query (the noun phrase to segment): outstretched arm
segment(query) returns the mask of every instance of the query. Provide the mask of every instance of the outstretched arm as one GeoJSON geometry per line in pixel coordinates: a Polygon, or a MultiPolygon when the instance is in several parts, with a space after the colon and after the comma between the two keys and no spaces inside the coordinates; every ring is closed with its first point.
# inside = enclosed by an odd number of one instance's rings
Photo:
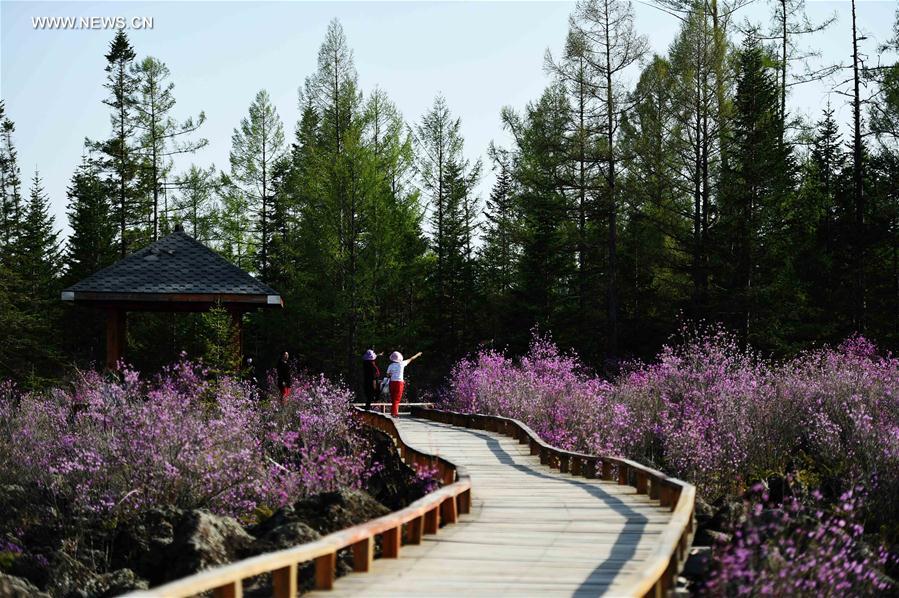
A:
{"type": "Polygon", "coordinates": [[[418,352],[407,360],[407,363],[410,363],[422,355],[422,352],[418,352]]]}

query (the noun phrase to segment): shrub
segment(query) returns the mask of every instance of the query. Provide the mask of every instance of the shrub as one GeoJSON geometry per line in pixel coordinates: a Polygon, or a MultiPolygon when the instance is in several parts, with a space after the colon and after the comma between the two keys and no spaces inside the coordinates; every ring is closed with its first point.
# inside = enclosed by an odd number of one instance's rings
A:
{"type": "Polygon", "coordinates": [[[280,506],[303,495],[361,484],[372,466],[350,415],[351,392],[322,378],[304,380],[297,385],[284,408],[276,401],[261,400],[252,387],[227,375],[211,381],[201,366],[182,360],[151,380],[141,380],[137,372],[124,368],[119,378],[107,378],[95,372],[83,372],[69,389],[56,389],[47,393],[18,393],[8,385],[0,386],[0,483],[13,483],[47,492],[60,506],[89,517],[128,516],[152,506],[169,505],[185,508],[208,508],[214,512],[246,518],[259,506],[280,506]]]}
{"type": "MultiPolygon", "coordinates": [[[[858,484],[868,488],[866,508],[855,523],[858,534],[835,539],[832,528],[823,530],[830,548],[857,541],[863,524],[894,541],[899,537],[899,438],[899,358],[878,356],[875,347],[861,336],[849,339],[840,346],[807,352],[783,363],[769,362],[740,349],[732,337],[721,331],[687,335],[683,344],[665,348],[653,365],[631,364],[613,384],[590,375],[574,355],[562,355],[548,339],[534,338],[528,354],[518,360],[488,350],[462,361],[452,371],[443,405],[453,409],[502,415],[523,420],[547,441],[566,449],[626,456],[654,466],[694,483],[707,501],[742,495],[753,482],[773,476],[793,475],[800,487],[819,486],[828,500],[841,505],[858,484]]],[[[798,503],[792,504],[797,518],[773,522],[767,532],[793,537],[798,525],[815,525],[798,503]]],[[[762,544],[752,545],[724,563],[729,567],[740,561],[764,568],[771,564],[762,544]]],[[[777,571],[790,569],[778,560],[777,571]]],[[[878,564],[869,558],[862,568],[878,564]]],[[[788,562],[796,555],[781,555],[788,562]]]]}
{"type": "Polygon", "coordinates": [[[745,502],[745,519],[735,528],[733,542],[716,547],[718,565],[700,593],[715,596],[863,596],[881,594],[891,586],[879,572],[891,558],[883,547],[873,553],[862,541],[864,529],[860,522],[860,487],[845,492],[833,508],[825,504],[820,493],[815,493],[808,505],[791,496],[784,504],[770,505],[762,486],[754,487],[755,500],[745,502]]]}

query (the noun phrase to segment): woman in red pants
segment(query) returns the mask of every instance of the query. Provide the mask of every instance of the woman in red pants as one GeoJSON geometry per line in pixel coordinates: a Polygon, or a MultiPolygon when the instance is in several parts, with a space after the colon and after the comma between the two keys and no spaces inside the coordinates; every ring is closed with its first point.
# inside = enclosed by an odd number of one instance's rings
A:
{"type": "Polygon", "coordinates": [[[394,351],[389,357],[391,363],[388,367],[386,372],[390,380],[389,387],[392,405],[392,416],[397,417],[399,413],[399,407],[402,397],[404,389],[404,368],[423,354],[419,352],[407,360],[403,360],[403,356],[399,351],[394,351]]]}

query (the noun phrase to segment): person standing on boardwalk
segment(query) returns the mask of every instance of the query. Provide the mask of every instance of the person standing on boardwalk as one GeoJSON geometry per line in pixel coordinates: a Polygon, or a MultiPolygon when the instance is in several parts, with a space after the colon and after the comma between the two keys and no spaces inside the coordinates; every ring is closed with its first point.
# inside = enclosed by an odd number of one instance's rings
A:
{"type": "Polygon", "coordinates": [[[287,398],[290,393],[291,387],[291,375],[289,363],[289,355],[286,350],[282,355],[276,366],[277,378],[277,384],[280,391],[280,401],[283,407],[287,398]]]}
{"type": "Polygon", "coordinates": [[[362,358],[363,362],[363,388],[365,400],[365,409],[370,410],[373,401],[377,394],[380,371],[376,363],[377,357],[382,354],[376,354],[373,349],[369,349],[364,354],[362,358]]]}
{"type": "Polygon", "coordinates": [[[404,388],[404,371],[406,366],[423,354],[419,352],[407,360],[404,360],[403,356],[399,351],[394,351],[389,358],[391,362],[387,369],[387,374],[390,380],[389,385],[390,394],[392,405],[392,416],[397,417],[399,413],[399,406],[402,399],[404,388]]]}

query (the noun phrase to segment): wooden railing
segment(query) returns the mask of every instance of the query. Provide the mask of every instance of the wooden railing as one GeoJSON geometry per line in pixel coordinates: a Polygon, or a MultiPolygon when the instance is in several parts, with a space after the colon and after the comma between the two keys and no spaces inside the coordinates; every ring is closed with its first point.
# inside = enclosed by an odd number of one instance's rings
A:
{"type": "Polygon", "coordinates": [[[242,596],[244,580],[266,573],[272,573],[273,595],[277,598],[294,598],[298,590],[298,564],[314,560],[314,583],[316,589],[331,589],[334,583],[338,552],[348,548],[352,551],[353,571],[368,572],[372,566],[376,537],[381,537],[381,558],[398,558],[402,544],[420,544],[423,534],[436,534],[441,522],[455,523],[459,514],[469,513],[471,503],[471,485],[469,477],[463,468],[435,455],[428,454],[406,444],[391,418],[369,411],[357,410],[356,414],[365,425],[383,431],[393,438],[403,459],[410,465],[436,468],[444,486],[396,512],[325,536],[316,541],[210,569],[182,579],[144,591],[134,592],[126,596],[139,597],[182,598],[211,590],[216,598],[238,598],[242,596]]]}
{"type": "Polygon", "coordinates": [[[499,416],[470,414],[413,407],[412,416],[457,426],[490,431],[515,438],[522,444],[529,444],[531,455],[539,455],[540,463],[575,476],[608,480],[616,480],[618,484],[634,486],[639,494],[647,494],[652,499],[658,499],[662,507],[669,507],[673,514],[641,571],[635,574],[628,593],[633,596],[664,596],[674,588],[677,576],[686,558],[694,530],[695,486],[625,458],[590,455],[568,451],[547,444],[532,430],[520,421],[499,416]]]}

